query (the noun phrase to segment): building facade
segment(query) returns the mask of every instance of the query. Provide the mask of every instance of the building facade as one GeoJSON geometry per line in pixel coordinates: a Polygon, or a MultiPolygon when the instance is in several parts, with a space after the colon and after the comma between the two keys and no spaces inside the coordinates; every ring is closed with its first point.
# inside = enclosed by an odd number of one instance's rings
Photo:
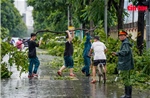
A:
{"type": "MultiPolygon", "coordinates": [[[[130,34],[132,35],[132,39],[136,40],[138,32],[138,26],[137,28],[138,24],[137,26],[138,16],[138,11],[137,10],[135,11],[128,11],[127,9],[128,5],[132,4],[133,3],[128,1],[130,0],[125,0],[124,4],[124,8],[125,10],[128,14],[128,16],[125,16],[124,19],[124,26],[123,26],[125,31],[126,31],[130,34]]],[[[113,38],[118,38],[118,35],[117,26],[113,26],[115,27],[111,27],[110,30],[109,35],[113,38]]],[[[146,39],[146,28],[144,28],[144,39],[146,39]]]]}
{"type": "Polygon", "coordinates": [[[32,13],[33,7],[29,6],[28,7],[26,1],[28,0],[14,0],[14,4],[15,6],[19,11],[21,16],[23,16],[23,20],[25,23],[28,29],[28,33],[34,32],[33,31],[33,25],[34,23],[32,13]]]}

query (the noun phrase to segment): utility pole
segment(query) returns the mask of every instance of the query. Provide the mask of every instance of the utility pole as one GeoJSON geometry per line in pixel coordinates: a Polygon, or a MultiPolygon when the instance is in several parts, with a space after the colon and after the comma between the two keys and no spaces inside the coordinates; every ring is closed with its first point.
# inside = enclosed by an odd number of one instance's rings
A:
{"type": "Polygon", "coordinates": [[[68,28],[70,25],[70,6],[68,4],[68,28]]]}
{"type": "MultiPolygon", "coordinates": [[[[91,30],[94,26],[94,24],[93,20],[90,20],[90,28],[91,30]]],[[[95,36],[93,31],[90,31],[90,35],[92,36],[95,36]]],[[[89,0],[89,6],[92,2],[92,0],[89,0]]]]}
{"type": "Polygon", "coordinates": [[[74,29],[73,25],[72,16],[71,9],[71,5],[68,5],[68,30],[70,30],[74,29]]]}
{"type": "Polygon", "coordinates": [[[68,27],[73,25],[72,22],[72,16],[71,9],[71,5],[68,5],[68,27]]]}
{"type": "Polygon", "coordinates": [[[150,0],[149,1],[149,8],[146,13],[146,48],[147,50],[150,49],[150,0]]]}
{"type": "Polygon", "coordinates": [[[106,40],[107,38],[107,0],[105,0],[105,4],[104,17],[104,30],[106,34],[106,40]]]}
{"type": "MultiPolygon", "coordinates": [[[[133,9],[132,18],[132,22],[134,25],[134,13],[135,11],[133,9]]],[[[133,25],[133,27],[134,27],[134,26],[133,25]]]]}
{"type": "Polygon", "coordinates": [[[147,50],[150,49],[150,0],[145,1],[147,2],[142,2],[144,6],[147,6],[148,10],[147,8],[146,15],[146,48],[147,50]]]}

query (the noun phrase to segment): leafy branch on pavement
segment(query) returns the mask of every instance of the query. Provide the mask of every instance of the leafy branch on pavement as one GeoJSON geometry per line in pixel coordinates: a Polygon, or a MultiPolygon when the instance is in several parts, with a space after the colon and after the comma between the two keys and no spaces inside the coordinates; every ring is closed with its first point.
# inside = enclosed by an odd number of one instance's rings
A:
{"type": "Polygon", "coordinates": [[[6,40],[5,43],[3,40],[5,37],[6,39],[9,33],[9,30],[5,28],[1,27],[2,36],[1,39],[1,62],[2,60],[1,65],[1,78],[9,78],[12,74],[11,70],[11,66],[16,66],[18,71],[20,71],[20,76],[22,72],[27,72],[28,68],[28,61],[27,52],[18,51],[18,49],[9,43],[9,37],[7,42],[6,40]],[[3,59],[6,55],[8,57],[8,61],[4,62],[3,59]]]}

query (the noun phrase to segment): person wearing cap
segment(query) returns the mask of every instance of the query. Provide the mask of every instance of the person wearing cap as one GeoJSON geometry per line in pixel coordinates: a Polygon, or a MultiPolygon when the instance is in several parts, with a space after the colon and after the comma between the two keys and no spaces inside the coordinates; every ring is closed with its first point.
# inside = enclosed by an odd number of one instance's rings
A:
{"type": "Polygon", "coordinates": [[[91,37],[89,33],[87,31],[86,34],[86,42],[84,43],[84,47],[83,54],[84,62],[85,66],[83,67],[81,71],[83,71],[81,72],[87,76],[90,76],[90,72],[89,71],[91,62],[90,58],[89,53],[91,46],[91,40],[90,42],[91,38],[91,37]]]}
{"type": "Polygon", "coordinates": [[[70,73],[69,76],[75,76],[75,74],[73,72],[74,62],[72,57],[73,55],[73,45],[72,41],[74,36],[74,32],[75,31],[71,30],[72,34],[71,35],[69,30],[68,30],[66,31],[67,35],[66,37],[67,41],[65,44],[64,58],[64,60],[65,64],[58,70],[57,74],[60,76],[62,76],[62,72],[65,68],[69,68],[70,69],[70,73]]]}
{"type": "Polygon", "coordinates": [[[40,64],[40,63],[36,54],[36,47],[39,47],[41,44],[42,37],[39,42],[40,43],[37,43],[35,42],[36,38],[36,34],[35,33],[31,33],[31,37],[28,41],[28,45],[29,53],[28,51],[29,63],[29,69],[28,67],[29,73],[28,78],[37,77],[38,77],[37,71],[40,64]],[[35,65],[34,70],[33,69],[33,65],[35,65]]]}
{"type": "Polygon", "coordinates": [[[89,55],[93,54],[92,53],[93,50],[94,52],[94,64],[92,65],[94,65],[92,69],[92,72],[93,78],[91,82],[92,83],[96,83],[96,70],[99,63],[103,63],[104,64],[104,68],[105,74],[106,76],[106,57],[105,52],[107,51],[106,47],[104,43],[100,42],[99,36],[95,36],[94,39],[94,41],[91,47],[89,55]]]}
{"type": "Polygon", "coordinates": [[[125,95],[121,96],[121,98],[131,98],[132,96],[131,97],[132,92],[132,88],[130,80],[130,70],[134,69],[134,65],[132,52],[131,48],[132,46],[129,42],[127,36],[128,35],[127,32],[126,32],[122,30],[122,31],[119,32],[119,38],[122,43],[122,44],[119,51],[117,52],[112,52],[112,55],[117,56],[118,56],[118,64],[117,69],[120,70],[120,74],[123,80],[123,82],[125,86],[125,95]]]}

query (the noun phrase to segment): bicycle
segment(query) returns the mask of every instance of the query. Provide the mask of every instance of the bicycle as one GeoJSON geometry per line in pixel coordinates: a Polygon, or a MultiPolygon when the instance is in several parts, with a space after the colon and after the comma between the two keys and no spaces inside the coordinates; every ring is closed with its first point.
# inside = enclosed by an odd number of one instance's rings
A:
{"type": "Polygon", "coordinates": [[[106,81],[106,75],[104,65],[104,63],[99,63],[97,67],[98,71],[99,83],[103,78],[103,82],[105,85],[106,81]]]}

